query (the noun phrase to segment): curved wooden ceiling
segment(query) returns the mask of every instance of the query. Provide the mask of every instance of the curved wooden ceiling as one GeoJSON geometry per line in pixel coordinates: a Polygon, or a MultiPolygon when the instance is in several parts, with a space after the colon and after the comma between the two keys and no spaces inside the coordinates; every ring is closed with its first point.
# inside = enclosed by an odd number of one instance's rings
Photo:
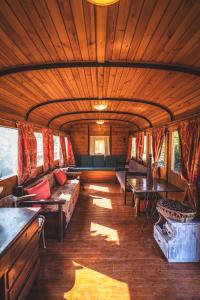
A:
{"type": "Polygon", "coordinates": [[[13,117],[27,118],[31,121],[46,126],[50,124],[53,128],[65,128],[83,119],[86,123],[99,117],[98,113],[94,109],[94,105],[102,101],[106,102],[108,107],[101,117],[114,123],[118,120],[125,125],[132,124],[135,129],[143,129],[149,126],[164,123],[183,115],[187,116],[200,110],[200,45],[199,41],[200,27],[200,2],[195,0],[188,1],[178,0],[122,0],[117,4],[107,7],[101,7],[93,6],[85,0],[0,0],[0,116],[7,115],[13,117]],[[62,127],[64,123],[68,125],[62,127]]]}

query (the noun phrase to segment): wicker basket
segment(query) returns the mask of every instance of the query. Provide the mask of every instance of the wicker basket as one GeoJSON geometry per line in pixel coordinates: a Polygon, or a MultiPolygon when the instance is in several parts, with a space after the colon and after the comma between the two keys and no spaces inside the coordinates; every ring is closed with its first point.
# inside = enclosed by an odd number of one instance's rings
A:
{"type": "MultiPolygon", "coordinates": [[[[172,219],[179,222],[188,222],[194,219],[197,213],[197,212],[191,209],[190,208],[190,212],[183,212],[171,209],[162,205],[163,198],[157,203],[157,210],[160,214],[166,218],[172,219]]],[[[182,204],[182,206],[186,207],[186,206],[182,204]]],[[[170,201],[174,201],[172,200],[167,200],[170,201]]]]}

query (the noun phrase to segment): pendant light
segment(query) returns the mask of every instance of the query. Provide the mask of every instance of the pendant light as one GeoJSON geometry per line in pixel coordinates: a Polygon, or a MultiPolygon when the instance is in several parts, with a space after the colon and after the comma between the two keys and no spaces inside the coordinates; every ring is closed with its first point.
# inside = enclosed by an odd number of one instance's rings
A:
{"type": "Polygon", "coordinates": [[[119,0],[88,0],[88,2],[90,2],[92,4],[102,6],[106,6],[111,5],[115,3],[119,2],[119,0]]]}

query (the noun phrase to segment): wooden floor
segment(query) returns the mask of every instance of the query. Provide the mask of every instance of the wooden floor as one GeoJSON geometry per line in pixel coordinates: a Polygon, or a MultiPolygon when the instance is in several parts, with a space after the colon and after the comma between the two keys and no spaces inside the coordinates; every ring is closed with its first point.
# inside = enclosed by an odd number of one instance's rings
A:
{"type": "Polygon", "coordinates": [[[135,220],[132,207],[123,205],[123,198],[118,185],[98,184],[87,184],[81,195],[71,222],[69,226],[63,243],[59,243],[53,240],[47,240],[47,250],[42,252],[40,275],[36,284],[32,290],[28,300],[55,300],[59,299],[76,300],[107,300],[168,299],[172,300],[177,299],[200,299],[200,264],[167,263],[152,237],[152,227],[151,223],[141,233],[141,223],[135,220]]]}

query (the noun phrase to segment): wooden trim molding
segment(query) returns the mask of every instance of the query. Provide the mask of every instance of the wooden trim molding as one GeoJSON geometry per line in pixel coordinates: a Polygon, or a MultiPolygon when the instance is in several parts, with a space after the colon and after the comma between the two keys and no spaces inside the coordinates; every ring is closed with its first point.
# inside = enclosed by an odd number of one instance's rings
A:
{"type": "Polygon", "coordinates": [[[97,68],[101,67],[106,68],[114,67],[115,68],[134,68],[149,69],[166,71],[170,71],[189,74],[189,75],[200,76],[200,69],[193,67],[185,65],[171,64],[163,63],[149,62],[139,61],[135,62],[125,61],[107,61],[103,62],[89,61],[78,61],[76,62],[63,62],[49,63],[39,64],[23,65],[10,67],[0,70],[0,77],[18,73],[36,71],[47,70],[52,69],[75,68],[97,68]]]}
{"type": "MultiPolygon", "coordinates": [[[[69,112],[60,114],[53,117],[49,120],[47,126],[51,126],[50,125],[54,120],[64,116],[68,116],[80,114],[93,114],[99,112],[96,110],[92,110],[94,111],[83,111],[69,112]]],[[[152,124],[150,120],[144,116],[143,116],[139,114],[127,112],[119,111],[109,111],[105,110],[101,112],[103,113],[110,114],[118,114],[127,115],[135,117],[138,117],[146,121],[149,125],[149,127],[152,127],[152,124]]]]}
{"type": "MultiPolygon", "coordinates": [[[[156,103],[150,100],[138,99],[117,98],[104,98],[100,100],[102,101],[103,100],[111,102],[116,101],[126,102],[131,103],[140,103],[148,105],[153,106],[160,109],[165,111],[168,115],[170,119],[170,121],[173,121],[174,120],[174,116],[171,110],[167,107],[158,103],[156,103]]],[[[94,97],[92,98],[75,98],[69,99],[65,98],[61,99],[55,99],[42,102],[36,105],[31,107],[27,112],[25,118],[28,121],[29,118],[31,113],[35,110],[43,106],[50,105],[56,103],[72,102],[81,101],[97,101],[101,99],[94,97]]]]}

